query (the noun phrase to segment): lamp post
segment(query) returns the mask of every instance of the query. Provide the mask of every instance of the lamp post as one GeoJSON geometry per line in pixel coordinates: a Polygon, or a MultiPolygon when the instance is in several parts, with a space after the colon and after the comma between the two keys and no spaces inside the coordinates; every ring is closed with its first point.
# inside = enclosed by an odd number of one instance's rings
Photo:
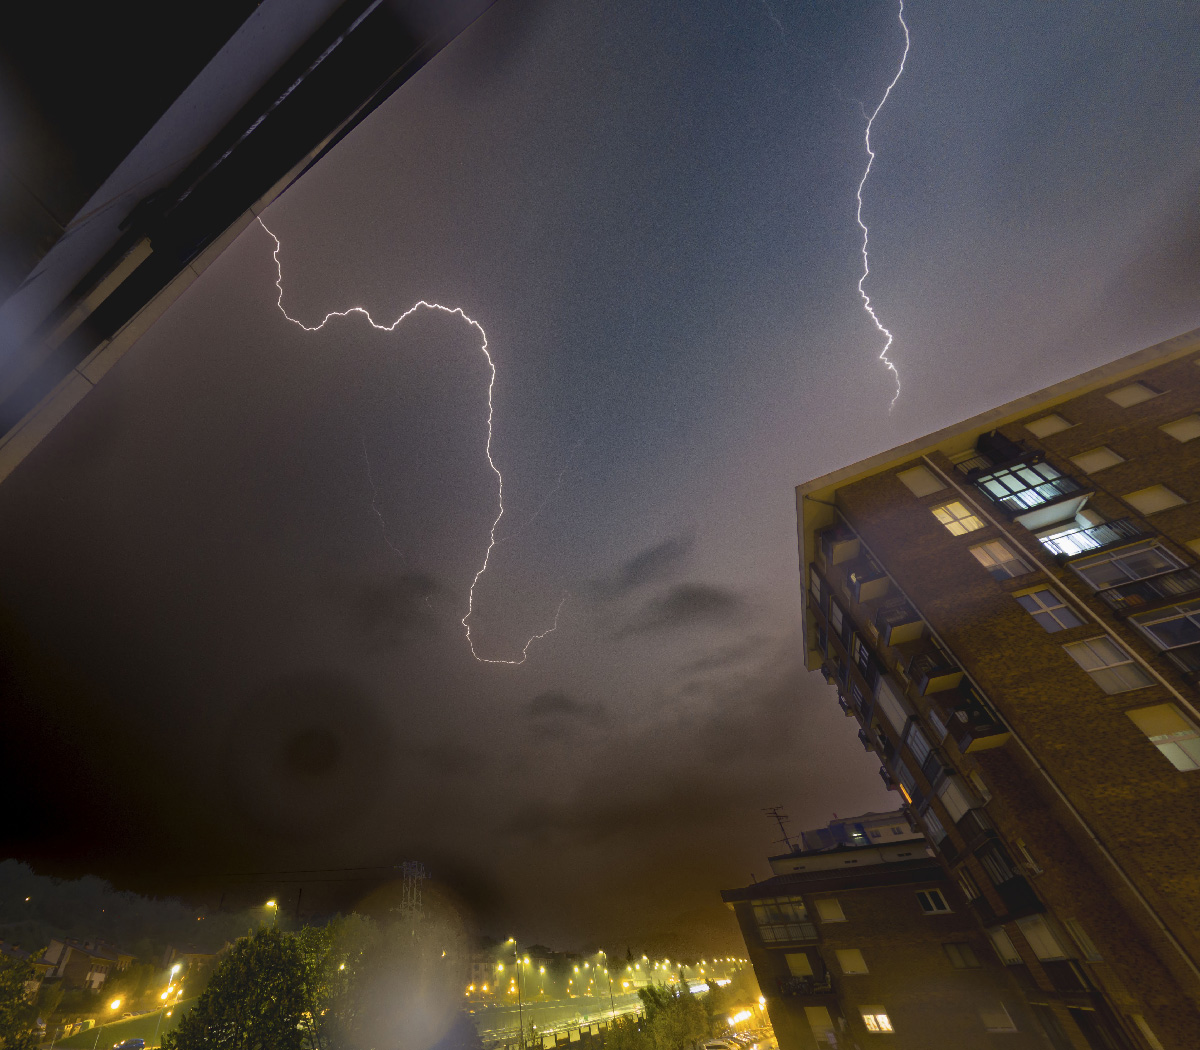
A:
{"type": "Polygon", "coordinates": [[[272,927],[276,927],[277,923],[279,911],[279,907],[277,901],[273,899],[267,901],[265,906],[273,909],[273,916],[272,927]]]}
{"type": "Polygon", "coordinates": [[[162,994],[160,998],[164,1002],[160,1009],[155,1030],[154,1040],[157,1044],[160,1029],[164,1012],[166,1012],[166,1000],[169,994],[175,976],[181,968],[181,964],[177,963],[171,967],[167,991],[162,994]]]}
{"type": "Polygon", "coordinates": [[[615,1002],[613,996],[611,975],[611,971],[609,967],[606,953],[600,949],[599,954],[604,957],[605,967],[605,972],[607,977],[610,999],[611,1016],[614,1020],[616,1015],[615,1008],[615,1002]]]}

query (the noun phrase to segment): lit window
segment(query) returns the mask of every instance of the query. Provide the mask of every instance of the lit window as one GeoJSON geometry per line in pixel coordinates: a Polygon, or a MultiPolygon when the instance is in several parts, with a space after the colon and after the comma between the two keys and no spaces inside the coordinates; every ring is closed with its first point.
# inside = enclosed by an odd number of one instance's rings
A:
{"type": "Polygon", "coordinates": [[[1055,554],[1071,556],[1092,550],[1103,545],[1090,529],[1086,529],[1077,523],[1038,533],[1037,537],[1044,547],[1055,554]]]}
{"type": "Polygon", "coordinates": [[[934,914],[949,913],[951,909],[940,891],[936,889],[918,891],[916,895],[923,912],[927,914],[934,914]]]}
{"type": "Polygon", "coordinates": [[[1059,414],[1051,414],[1027,423],[1026,428],[1037,437],[1044,438],[1068,429],[1073,425],[1059,414]]]}
{"type": "Polygon", "coordinates": [[[1200,642],[1200,601],[1194,601],[1178,606],[1174,606],[1135,618],[1133,622],[1148,635],[1160,650],[1166,650],[1200,642]]]}
{"type": "Polygon", "coordinates": [[[1128,716],[1171,763],[1179,771],[1192,771],[1200,769],[1200,731],[1172,704],[1163,704],[1126,712],[1128,716]]]}
{"type": "Polygon", "coordinates": [[[1125,461],[1122,457],[1106,446],[1101,446],[1071,457],[1072,462],[1085,473],[1090,474],[1095,473],[1125,461]]]}
{"type": "Polygon", "coordinates": [[[1138,666],[1124,649],[1107,637],[1099,637],[1066,645],[1064,649],[1092,678],[1101,689],[1110,694],[1141,688],[1152,684],[1150,677],[1138,666]]]}
{"type": "Polygon", "coordinates": [[[944,483],[931,471],[922,465],[900,472],[896,475],[902,483],[906,485],[915,496],[922,497],[945,488],[944,483]]]}
{"type": "Polygon", "coordinates": [[[784,956],[788,966],[789,972],[792,976],[801,977],[813,976],[813,971],[810,958],[806,953],[788,953],[784,956]]]}
{"type": "Polygon", "coordinates": [[[992,1006],[981,1008],[979,1014],[986,1030],[993,1032],[1001,1032],[1016,1031],[1017,1029],[1006,1009],[1002,1004],[996,1004],[992,1006]]]}
{"type": "Polygon", "coordinates": [[[884,1007],[880,1006],[862,1006],[860,1012],[865,1026],[868,1032],[883,1033],[890,1033],[894,1031],[889,1017],[884,1007]]]}
{"type": "Polygon", "coordinates": [[[981,963],[970,944],[963,942],[953,942],[944,944],[943,948],[953,968],[981,968],[981,963]]]}
{"type": "Polygon", "coordinates": [[[1120,407],[1130,407],[1156,396],[1159,392],[1142,383],[1134,383],[1109,392],[1105,396],[1120,407]]]}
{"type": "Polygon", "coordinates": [[[1161,484],[1147,487],[1130,493],[1124,494],[1121,498],[1136,510],[1145,515],[1152,514],[1181,505],[1187,502],[1184,498],[1167,487],[1161,484]]]}
{"type": "Polygon", "coordinates": [[[1078,574],[1095,590],[1100,590],[1182,568],[1182,562],[1167,550],[1152,542],[1122,548],[1073,563],[1070,567],[1078,574]]]}
{"type": "Polygon", "coordinates": [[[1063,601],[1059,596],[1049,589],[1041,589],[1016,595],[1016,599],[1046,631],[1051,633],[1080,626],[1083,622],[1063,601]]]}
{"type": "Polygon", "coordinates": [[[1037,958],[1045,961],[1068,958],[1069,954],[1044,917],[1039,914],[1016,919],[1018,926],[1037,958]]]}
{"type": "Polygon", "coordinates": [[[842,974],[847,975],[865,974],[869,972],[862,953],[860,949],[835,949],[838,966],[842,974]]]}
{"type": "Polygon", "coordinates": [[[827,899],[818,899],[813,902],[821,923],[847,921],[842,908],[838,899],[831,898],[827,899]]]}
{"type": "Polygon", "coordinates": [[[1001,961],[1005,965],[1019,964],[1023,961],[1007,932],[1002,928],[997,928],[987,931],[988,935],[1001,961]]]}
{"type": "Polygon", "coordinates": [[[1000,541],[990,541],[969,548],[970,552],[983,567],[997,580],[1002,580],[1025,574],[1031,571],[1030,566],[1000,541]]]}
{"type": "Polygon", "coordinates": [[[1162,425],[1160,429],[1181,443],[1190,441],[1200,437],[1200,415],[1192,414],[1181,419],[1162,425]]]}
{"type": "Polygon", "coordinates": [[[960,536],[984,527],[984,522],[969,509],[963,502],[955,500],[930,509],[934,515],[953,535],[960,536]]]}

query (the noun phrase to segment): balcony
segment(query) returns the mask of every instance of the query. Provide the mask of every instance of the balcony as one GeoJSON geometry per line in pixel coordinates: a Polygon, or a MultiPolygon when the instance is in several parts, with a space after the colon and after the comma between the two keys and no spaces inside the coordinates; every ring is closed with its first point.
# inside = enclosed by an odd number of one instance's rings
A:
{"type": "Polygon", "coordinates": [[[879,766],[879,774],[885,786],[889,790],[898,790],[898,786],[888,769],[884,766],[879,766]]]}
{"type": "Polygon", "coordinates": [[[973,753],[1001,746],[1009,740],[1011,733],[1007,727],[994,712],[969,690],[965,702],[953,706],[945,723],[948,735],[953,739],[962,753],[973,753]]]}
{"type": "Polygon", "coordinates": [[[1102,523],[1098,525],[1040,538],[1042,545],[1062,563],[1071,558],[1142,538],[1146,534],[1140,527],[1129,519],[1125,518],[1102,523]]]}
{"type": "Polygon", "coordinates": [[[865,729],[859,729],[857,735],[865,750],[869,751],[873,751],[875,747],[865,729]]]}
{"type": "Polygon", "coordinates": [[[1098,596],[1119,614],[1123,616],[1150,608],[1161,603],[1200,593],[1200,574],[1191,568],[1183,568],[1112,587],[1098,592],[1098,596]]]}
{"type": "Polygon", "coordinates": [[[871,558],[863,557],[850,567],[847,579],[852,594],[856,602],[863,603],[883,597],[887,592],[890,585],[889,577],[871,558]]]}
{"type": "Polygon", "coordinates": [[[820,550],[827,566],[833,566],[857,557],[860,551],[860,541],[851,529],[843,524],[838,524],[822,531],[819,535],[820,550]]]}
{"type": "Polygon", "coordinates": [[[784,997],[795,997],[828,994],[832,992],[832,982],[831,975],[827,972],[823,977],[811,976],[787,976],[778,978],[778,984],[780,995],[784,997]]]}
{"type": "Polygon", "coordinates": [[[1031,529],[1040,529],[1074,518],[1082,508],[1091,492],[1069,476],[1063,475],[1047,464],[1036,461],[1038,457],[1030,457],[1026,462],[980,475],[974,479],[974,485],[1012,520],[1031,529]]]}
{"type": "Polygon", "coordinates": [[[995,833],[989,818],[980,810],[970,809],[956,823],[956,827],[969,850],[974,850],[983,843],[986,839],[995,837],[995,833]]]}
{"type": "Polygon", "coordinates": [[[1200,643],[1182,646],[1161,652],[1160,656],[1175,667],[1193,686],[1200,686],[1200,643]]]}
{"type": "Polygon", "coordinates": [[[922,696],[957,687],[962,681],[964,672],[947,656],[939,650],[928,650],[914,655],[910,660],[907,667],[907,673],[918,695],[922,696]]]}
{"type": "Polygon", "coordinates": [[[1021,875],[1016,875],[995,886],[996,891],[1005,906],[1009,917],[1016,918],[1044,911],[1044,907],[1038,896],[1026,878],[1021,875]]]}
{"type": "Polygon", "coordinates": [[[879,635],[880,645],[897,645],[918,640],[924,632],[924,622],[914,609],[905,601],[885,605],[878,610],[874,622],[879,635]]]}
{"type": "Polygon", "coordinates": [[[838,699],[838,703],[844,714],[848,717],[855,717],[857,713],[851,703],[839,692],[838,699]]]}
{"type": "Polygon", "coordinates": [[[1042,961],[1041,965],[1047,976],[1056,990],[1066,992],[1090,992],[1094,990],[1093,986],[1075,960],[1068,959],[1042,961]]]}

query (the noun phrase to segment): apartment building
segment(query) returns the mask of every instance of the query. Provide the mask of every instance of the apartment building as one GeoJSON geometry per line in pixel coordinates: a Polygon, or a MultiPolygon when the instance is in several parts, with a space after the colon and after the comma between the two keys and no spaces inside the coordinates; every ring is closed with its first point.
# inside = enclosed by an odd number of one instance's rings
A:
{"type": "Polygon", "coordinates": [[[898,1050],[959,1050],[996,1045],[1011,1050],[1048,1050],[1052,1047],[1026,998],[1017,976],[996,957],[966,899],[902,811],[832,822],[825,837],[805,831],[804,840],[830,838],[832,843],[771,858],[772,878],[721,894],[735,912],[781,1050],[818,1050],[879,1045],[898,1050]]]}
{"type": "Polygon", "coordinates": [[[1200,1043],[1200,569],[1200,334],[1197,329],[797,488],[807,667],[823,671],[866,748],[880,755],[880,776],[926,833],[1003,963],[1011,969],[1056,1046],[1085,1050],[1181,1050],[1200,1043]]]}

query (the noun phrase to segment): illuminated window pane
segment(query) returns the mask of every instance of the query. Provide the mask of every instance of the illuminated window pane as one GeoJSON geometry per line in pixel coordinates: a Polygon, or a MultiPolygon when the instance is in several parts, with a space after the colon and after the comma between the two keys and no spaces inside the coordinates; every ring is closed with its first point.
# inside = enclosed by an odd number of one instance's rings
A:
{"type": "Polygon", "coordinates": [[[1068,429],[1073,425],[1059,414],[1052,414],[1027,423],[1026,428],[1037,437],[1044,438],[1068,429]]]}
{"type": "Polygon", "coordinates": [[[898,473],[896,477],[918,497],[926,496],[942,489],[946,486],[934,473],[924,466],[918,466],[898,473]]]}
{"type": "Polygon", "coordinates": [[[835,898],[814,900],[814,904],[820,921],[825,923],[847,921],[839,901],[835,898]]]}
{"type": "Polygon", "coordinates": [[[1163,704],[1126,712],[1128,716],[1169,761],[1180,771],[1192,771],[1200,769],[1200,731],[1172,704],[1163,704]]]}
{"type": "Polygon", "coordinates": [[[863,1006],[859,1008],[865,1026],[869,1032],[882,1033],[889,1033],[894,1031],[888,1014],[883,1006],[863,1006]]]}
{"type": "Polygon", "coordinates": [[[1162,425],[1160,429],[1180,442],[1187,442],[1200,437],[1200,415],[1192,414],[1181,419],[1162,425]]]}
{"type": "Polygon", "coordinates": [[[1139,512],[1146,515],[1156,513],[1163,510],[1182,505],[1187,502],[1184,498],[1164,485],[1155,485],[1124,494],[1121,498],[1139,512]]]}
{"type": "Polygon", "coordinates": [[[1090,474],[1100,471],[1124,461],[1122,457],[1106,446],[1101,446],[1071,457],[1073,463],[1084,472],[1090,474]]]}
{"type": "Polygon", "coordinates": [[[1000,541],[990,541],[969,548],[970,552],[983,567],[996,579],[1001,580],[1031,572],[1030,566],[1000,541]]]}
{"type": "Polygon", "coordinates": [[[1105,396],[1120,407],[1130,407],[1145,401],[1157,395],[1158,391],[1142,383],[1133,383],[1109,392],[1105,396]]]}
{"type": "Polygon", "coordinates": [[[845,975],[865,974],[869,972],[861,950],[857,949],[834,949],[840,971],[845,975]]]}
{"type": "Polygon", "coordinates": [[[984,522],[969,509],[963,502],[955,500],[930,509],[934,515],[953,535],[959,536],[984,527],[984,522]]]}

